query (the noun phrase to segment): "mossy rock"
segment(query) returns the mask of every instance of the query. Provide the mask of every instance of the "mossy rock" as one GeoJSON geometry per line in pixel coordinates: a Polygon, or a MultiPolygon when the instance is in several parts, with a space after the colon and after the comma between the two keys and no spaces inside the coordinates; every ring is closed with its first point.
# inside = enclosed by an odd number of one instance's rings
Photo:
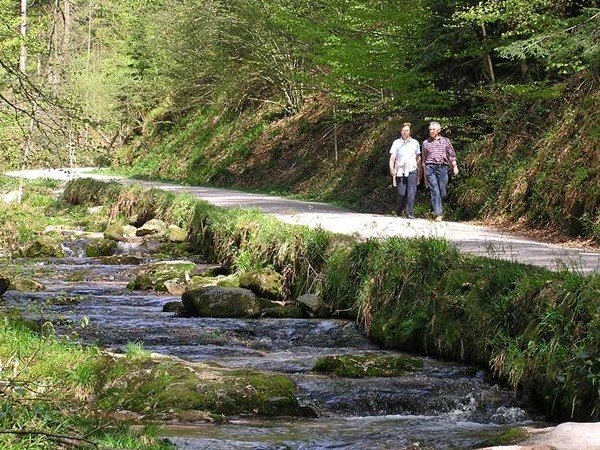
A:
{"type": "Polygon", "coordinates": [[[242,273],[239,277],[239,283],[240,287],[250,289],[256,294],[261,297],[275,300],[281,298],[282,294],[282,276],[272,269],[268,268],[242,273]]]}
{"type": "Polygon", "coordinates": [[[91,257],[110,256],[115,254],[117,250],[117,244],[115,240],[109,239],[101,239],[90,242],[85,248],[85,252],[86,256],[91,257]]]}
{"type": "Polygon", "coordinates": [[[305,294],[297,298],[297,302],[306,312],[310,317],[319,318],[328,318],[332,316],[332,312],[329,306],[321,299],[318,294],[305,294]]]}
{"type": "Polygon", "coordinates": [[[260,316],[264,309],[273,306],[271,301],[257,297],[251,290],[240,288],[229,288],[217,286],[207,286],[197,289],[187,290],[182,296],[184,307],[184,314],[196,317],[244,318],[255,318],[260,316]]]}
{"type": "Polygon", "coordinates": [[[530,436],[529,432],[521,428],[510,428],[497,431],[485,431],[482,437],[485,440],[479,445],[486,447],[507,446],[517,444],[527,440],[530,436]]]}
{"type": "Polygon", "coordinates": [[[332,355],[319,358],[313,367],[313,371],[315,372],[350,378],[377,377],[394,377],[401,376],[407,372],[421,368],[423,363],[417,359],[405,356],[400,356],[369,354],[362,355],[332,355]]]}
{"type": "Polygon", "coordinates": [[[176,242],[181,243],[187,241],[187,232],[182,228],[176,225],[171,224],[167,228],[165,234],[165,239],[170,242],[176,242]]]}
{"type": "Polygon", "coordinates": [[[107,265],[139,265],[142,263],[143,259],[140,257],[132,255],[111,255],[107,256],[102,256],[100,259],[101,263],[107,265]]]}
{"type": "Polygon", "coordinates": [[[234,274],[223,277],[218,276],[216,280],[216,284],[217,286],[226,287],[240,287],[239,281],[239,277],[237,274],[234,274]]]}
{"type": "Polygon", "coordinates": [[[261,317],[268,318],[307,318],[303,308],[299,305],[294,303],[289,304],[281,305],[277,305],[263,309],[261,317]]]}
{"type": "Polygon", "coordinates": [[[98,381],[95,401],[98,408],[105,411],[126,410],[145,414],[149,417],[189,414],[193,411],[205,411],[212,415],[234,415],[247,414],[263,416],[297,416],[303,413],[295,397],[295,386],[292,380],[284,375],[243,370],[234,371],[196,364],[187,364],[171,361],[115,359],[107,357],[98,366],[98,381]]]}
{"type": "Polygon", "coordinates": [[[165,312],[173,312],[177,314],[181,313],[183,309],[183,303],[180,301],[169,301],[163,305],[163,307],[162,311],[165,312]]]}
{"type": "Polygon", "coordinates": [[[54,257],[61,258],[65,256],[60,242],[47,235],[44,235],[37,238],[26,246],[23,252],[23,256],[31,258],[46,257],[54,257]]]}
{"type": "Polygon", "coordinates": [[[188,280],[189,274],[197,265],[190,261],[166,261],[149,265],[142,269],[135,279],[128,283],[128,288],[132,290],[153,290],[166,293],[167,289],[164,282],[174,281],[182,285],[186,284],[188,280]]]}
{"type": "Polygon", "coordinates": [[[192,276],[188,283],[188,290],[197,289],[206,286],[212,285],[216,285],[218,281],[216,278],[200,276],[192,276]]]}
{"type": "Polygon", "coordinates": [[[21,292],[37,292],[45,290],[46,288],[44,285],[30,278],[15,278],[11,280],[9,289],[14,290],[21,292]]]}
{"type": "Polygon", "coordinates": [[[129,225],[124,225],[117,222],[109,224],[104,232],[104,238],[116,241],[121,241],[121,242],[130,240],[136,237],[136,227],[129,225]]]}
{"type": "Polygon", "coordinates": [[[140,227],[136,231],[136,236],[142,237],[145,236],[151,236],[159,238],[164,236],[167,230],[167,224],[163,221],[159,219],[151,219],[145,223],[140,227]]]}

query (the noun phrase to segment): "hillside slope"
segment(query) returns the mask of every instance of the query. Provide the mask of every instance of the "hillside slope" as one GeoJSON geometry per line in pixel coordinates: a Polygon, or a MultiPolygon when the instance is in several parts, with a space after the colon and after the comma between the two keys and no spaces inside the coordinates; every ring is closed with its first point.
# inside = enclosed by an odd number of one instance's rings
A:
{"type": "MultiPolygon", "coordinates": [[[[281,112],[265,106],[247,108],[240,114],[223,113],[216,108],[187,116],[168,132],[147,136],[137,148],[122,154],[121,165],[132,165],[131,175],[151,177],[248,190],[273,192],[318,200],[341,203],[363,212],[392,213],[395,197],[387,167],[389,145],[398,135],[399,124],[406,120],[413,123],[414,137],[421,140],[427,135],[427,122],[423,114],[407,113],[392,116],[339,118],[328,100],[312,98],[297,115],[282,117],[281,112]]],[[[444,132],[455,141],[462,173],[450,186],[447,214],[454,219],[501,220],[505,226],[513,224],[544,230],[561,236],[600,240],[600,162],[598,109],[600,92],[598,79],[590,76],[559,85],[525,89],[504,87],[486,95],[488,103],[479,109],[486,113],[485,126],[450,125],[444,132]]],[[[424,218],[430,213],[426,189],[420,189],[417,211],[424,218]]],[[[469,122],[469,116],[453,120],[457,124],[469,122]]]]}

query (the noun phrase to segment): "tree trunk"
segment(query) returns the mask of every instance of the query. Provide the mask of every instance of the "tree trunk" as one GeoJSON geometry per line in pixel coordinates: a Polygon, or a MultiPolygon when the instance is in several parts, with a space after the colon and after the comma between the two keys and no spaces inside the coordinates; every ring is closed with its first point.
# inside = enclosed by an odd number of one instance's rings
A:
{"type": "Polygon", "coordinates": [[[64,0],[63,5],[64,26],[63,31],[63,38],[62,47],[63,59],[69,54],[70,42],[71,38],[70,34],[71,30],[71,15],[70,4],[69,0],[64,0]]]}
{"type": "Polygon", "coordinates": [[[88,26],[87,47],[87,51],[86,68],[89,73],[90,66],[91,56],[92,40],[92,27],[93,9],[93,5],[92,0],[89,0],[89,6],[88,4],[89,9],[88,18],[88,26]]]}
{"type": "Polygon", "coordinates": [[[20,0],[20,8],[21,22],[20,26],[21,42],[20,51],[19,66],[19,70],[24,73],[26,69],[27,63],[27,49],[25,40],[27,33],[27,0],[20,0]]]}
{"type": "Polygon", "coordinates": [[[494,84],[496,81],[495,73],[492,61],[490,52],[486,49],[487,32],[484,24],[481,25],[484,47],[484,56],[486,68],[490,82],[494,84]]]}

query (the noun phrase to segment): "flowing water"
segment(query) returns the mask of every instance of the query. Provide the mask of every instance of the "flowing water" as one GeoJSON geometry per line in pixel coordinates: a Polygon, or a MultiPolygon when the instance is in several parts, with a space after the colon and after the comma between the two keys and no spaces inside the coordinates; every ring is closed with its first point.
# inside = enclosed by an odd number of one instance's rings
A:
{"type": "MultiPolygon", "coordinates": [[[[342,320],[312,319],[235,319],[183,318],[161,311],[164,303],[181,300],[179,296],[145,291],[130,291],[125,287],[140,267],[136,265],[105,265],[99,259],[80,257],[83,241],[74,241],[68,245],[71,257],[47,260],[13,260],[7,263],[22,265],[24,275],[30,275],[45,285],[46,289],[39,292],[8,291],[3,298],[4,305],[21,308],[31,318],[54,321],[59,332],[76,331],[82,341],[121,351],[127,343],[138,342],[149,350],[182,358],[189,361],[211,361],[227,367],[241,367],[285,373],[295,381],[299,403],[316,413],[314,418],[276,419],[236,418],[221,424],[200,424],[167,427],[161,432],[180,449],[404,449],[413,448],[452,449],[475,448],[483,446],[488,435],[514,426],[536,424],[528,412],[516,404],[510,391],[489,382],[485,373],[469,367],[422,357],[423,367],[402,377],[353,379],[324,376],[310,373],[315,360],[322,355],[371,353],[398,354],[383,350],[362,336],[354,323],[342,320]],[[61,298],[60,306],[47,300],[61,298]]],[[[156,262],[147,252],[153,249],[128,247],[121,251],[140,254],[145,262],[156,262]]]]}

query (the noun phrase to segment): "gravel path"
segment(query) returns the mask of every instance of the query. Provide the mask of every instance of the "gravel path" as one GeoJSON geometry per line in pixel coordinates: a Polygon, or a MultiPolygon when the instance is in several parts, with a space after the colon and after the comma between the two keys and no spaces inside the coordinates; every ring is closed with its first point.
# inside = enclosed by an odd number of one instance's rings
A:
{"type": "Polygon", "coordinates": [[[225,189],[179,185],[167,183],[124,179],[91,173],[93,168],[66,169],[56,169],[17,171],[6,173],[11,176],[22,176],[26,178],[49,178],[65,180],[81,177],[88,177],[117,180],[124,183],[134,183],[178,193],[188,193],[220,207],[253,207],[272,215],[285,222],[313,227],[319,226],[330,231],[366,238],[383,238],[392,236],[415,237],[439,237],[451,242],[464,252],[540,266],[554,270],[565,269],[574,270],[583,274],[596,273],[600,272],[600,253],[527,239],[486,227],[457,222],[436,222],[424,219],[407,219],[383,215],[358,213],[324,203],[293,200],[275,196],[248,193],[225,189]]]}

